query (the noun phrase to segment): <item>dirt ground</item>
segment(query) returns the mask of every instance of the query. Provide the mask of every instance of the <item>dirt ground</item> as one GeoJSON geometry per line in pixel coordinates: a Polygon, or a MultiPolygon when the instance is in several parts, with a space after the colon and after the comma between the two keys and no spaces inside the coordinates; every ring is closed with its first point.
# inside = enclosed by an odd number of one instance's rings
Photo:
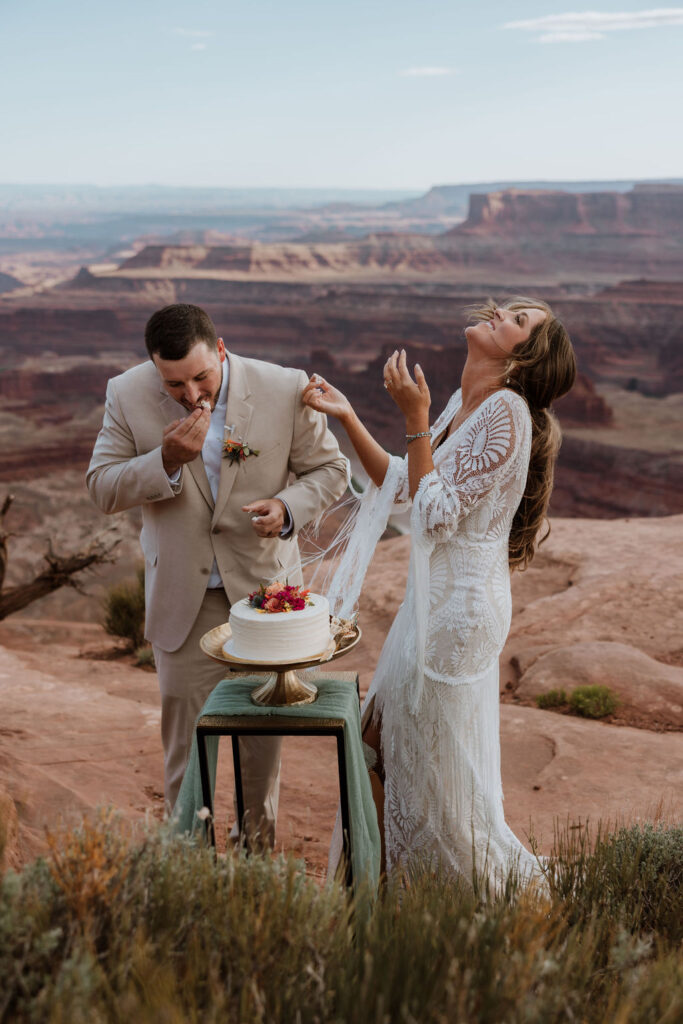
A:
{"type": "MultiPolygon", "coordinates": [[[[509,639],[501,661],[501,749],[506,818],[523,841],[533,833],[544,852],[551,848],[555,822],[680,820],[683,809],[683,742],[679,725],[683,696],[680,638],[683,634],[683,555],[676,541],[683,529],[683,516],[665,519],[620,521],[558,520],[532,569],[513,578],[514,617],[509,639]],[[566,673],[584,650],[602,652],[602,658],[583,658],[581,672],[603,682],[608,668],[610,685],[619,695],[620,675],[614,669],[615,650],[626,668],[640,657],[666,670],[664,682],[656,672],[645,680],[623,671],[631,689],[622,695],[622,707],[606,721],[593,721],[535,707],[535,694],[560,679],[572,689],[566,673]]],[[[44,849],[45,829],[78,821],[84,812],[110,804],[128,818],[163,817],[159,698],[155,673],[136,667],[131,656],[102,657],[114,653],[115,645],[98,624],[16,616],[0,623],[0,791],[7,820],[16,812],[16,827],[10,838],[7,859],[18,866],[44,849]]],[[[278,845],[305,858],[310,873],[323,877],[338,798],[335,744],[330,739],[292,738],[284,742],[278,845]]],[[[339,669],[359,672],[362,692],[367,689],[387,628],[402,598],[408,561],[408,538],[397,538],[381,543],[369,574],[359,614],[364,639],[338,664],[339,669]]],[[[219,762],[216,805],[219,840],[222,844],[233,820],[230,746],[224,742],[219,762]]]]}

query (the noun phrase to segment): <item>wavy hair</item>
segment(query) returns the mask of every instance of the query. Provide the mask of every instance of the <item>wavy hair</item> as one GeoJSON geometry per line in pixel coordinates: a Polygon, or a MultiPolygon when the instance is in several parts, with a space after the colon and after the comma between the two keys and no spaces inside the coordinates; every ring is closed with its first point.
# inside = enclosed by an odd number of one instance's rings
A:
{"type": "Polygon", "coordinates": [[[529,338],[514,347],[500,383],[515,391],[525,399],[531,415],[532,431],[530,460],[525,490],[512,522],[509,540],[509,564],[511,569],[525,569],[533,558],[537,546],[546,540],[550,532],[547,510],[553,486],[554,469],[561,442],[561,430],[557,419],[550,408],[552,402],[568,392],[574,384],[576,373],[576,358],[567,330],[544,301],[515,295],[499,304],[490,299],[482,305],[469,309],[469,320],[474,323],[492,320],[496,307],[514,311],[526,308],[540,309],[546,313],[545,319],[532,329],[529,338]],[[545,533],[539,535],[545,524],[545,533]]]}

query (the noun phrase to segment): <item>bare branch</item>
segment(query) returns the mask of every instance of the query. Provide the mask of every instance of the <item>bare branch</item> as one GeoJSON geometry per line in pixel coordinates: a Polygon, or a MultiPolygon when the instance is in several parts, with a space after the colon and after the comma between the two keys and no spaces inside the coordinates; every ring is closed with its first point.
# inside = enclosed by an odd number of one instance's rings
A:
{"type": "MultiPolygon", "coordinates": [[[[114,537],[110,534],[101,534],[96,536],[86,548],[66,556],[56,555],[49,541],[45,559],[48,567],[37,575],[30,582],[0,591],[0,620],[20,610],[40,598],[66,585],[78,588],[81,583],[74,579],[74,575],[94,566],[114,562],[112,552],[120,542],[121,537],[114,537]]],[[[3,542],[0,534],[0,548],[3,542]]]]}
{"type": "Polygon", "coordinates": [[[2,588],[6,570],[8,556],[7,547],[7,541],[10,535],[4,529],[4,520],[14,499],[13,495],[8,493],[4,499],[0,513],[0,591],[2,588]]]}

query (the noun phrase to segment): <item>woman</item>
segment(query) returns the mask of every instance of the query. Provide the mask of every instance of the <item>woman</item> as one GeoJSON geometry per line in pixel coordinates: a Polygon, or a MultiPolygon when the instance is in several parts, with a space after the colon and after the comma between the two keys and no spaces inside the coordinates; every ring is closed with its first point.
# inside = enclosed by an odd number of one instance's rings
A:
{"type": "Polygon", "coordinates": [[[418,364],[411,378],[404,351],[394,353],[384,365],[384,385],[405,418],[406,459],[389,456],[364,427],[346,398],[322,378],[314,377],[303,394],[306,405],[340,419],[372,483],[363,496],[357,520],[330,591],[338,612],[349,614],[378,539],[393,508],[411,503],[411,557],[406,594],[382,650],[364,709],[364,740],[372,749],[371,774],[388,868],[403,864],[416,855],[471,879],[474,870],[496,880],[513,868],[530,877],[537,863],[505,824],[500,772],[498,659],[509,631],[511,612],[509,569],[528,565],[547,509],[561,432],[548,406],[572,387],[577,367],[568,334],[544,302],[516,297],[497,307],[492,301],[472,312],[466,334],[468,353],[460,385],[433,426],[429,427],[430,390],[418,364]]]}

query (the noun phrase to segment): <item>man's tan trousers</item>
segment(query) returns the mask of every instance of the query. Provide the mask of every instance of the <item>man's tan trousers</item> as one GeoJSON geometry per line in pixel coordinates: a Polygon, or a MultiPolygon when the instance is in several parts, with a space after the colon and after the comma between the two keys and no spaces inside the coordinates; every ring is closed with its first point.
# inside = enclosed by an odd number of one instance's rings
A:
{"type": "MultiPolygon", "coordinates": [[[[185,643],[177,651],[170,653],[153,646],[161,694],[162,714],[162,739],[164,751],[165,796],[167,808],[172,809],[176,801],[191,748],[195,722],[209,694],[226,674],[225,668],[205,655],[199,647],[199,640],[205,632],[227,621],[230,607],[223,588],[207,591],[196,620],[185,643]]],[[[252,838],[258,833],[261,841],[273,846],[279,794],[281,737],[244,737],[239,740],[244,793],[246,833],[252,838]]]]}

